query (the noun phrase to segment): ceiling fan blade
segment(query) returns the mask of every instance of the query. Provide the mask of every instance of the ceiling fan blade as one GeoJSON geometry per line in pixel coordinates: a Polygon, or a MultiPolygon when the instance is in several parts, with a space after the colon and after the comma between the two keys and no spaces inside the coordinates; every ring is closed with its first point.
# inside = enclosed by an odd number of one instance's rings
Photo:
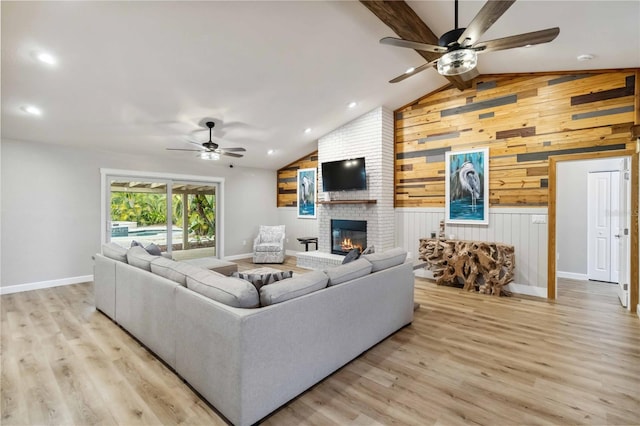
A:
{"type": "Polygon", "coordinates": [[[235,148],[226,148],[222,149],[223,151],[230,152],[246,152],[246,150],[245,148],[237,147],[235,148]]]}
{"type": "Polygon", "coordinates": [[[480,38],[508,9],[516,0],[488,0],[482,8],[467,27],[461,36],[457,40],[458,44],[462,46],[470,46],[476,43],[480,38]]]}
{"type": "Polygon", "coordinates": [[[561,30],[557,27],[506,37],[478,43],[472,48],[479,53],[489,52],[521,47],[546,43],[554,40],[558,35],[561,30]]]}
{"type": "Polygon", "coordinates": [[[445,53],[449,50],[445,47],[428,44],[407,40],[391,37],[385,37],[380,40],[381,44],[389,45],[397,47],[409,48],[411,49],[424,51],[436,53],[445,53]]]}
{"type": "Polygon", "coordinates": [[[221,154],[224,155],[232,157],[239,158],[243,157],[243,155],[242,154],[238,154],[230,152],[222,151],[221,154]]]}
{"type": "Polygon", "coordinates": [[[186,151],[199,152],[203,152],[203,150],[191,149],[184,149],[170,148],[166,148],[166,150],[181,151],[186,151]]]}
{"type": "Polygon", "coordinates": [[[403,74],[389,81],[391,83],[396,83],[402,81],[407,78],[414,75],[435,65],[437,61],[438,60],[434,60],[434,61],[429,62],[420,66],[416,68],[411,72],[406,72],[403,74]]]}
{"type": "Polygon", "coordinates": [[[187,142],[191,144],[197,145],[201,147],[202,147],[203,143],[195,140],[190,139],[186,139],[187,142]]]}

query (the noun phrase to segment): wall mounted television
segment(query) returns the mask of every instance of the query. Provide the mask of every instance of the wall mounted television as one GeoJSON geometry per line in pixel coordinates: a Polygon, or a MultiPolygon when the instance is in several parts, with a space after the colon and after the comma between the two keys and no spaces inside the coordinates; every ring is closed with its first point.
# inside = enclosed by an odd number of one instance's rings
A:
{"type": "Polygon", "coordinates": [[[321,163],[323,190],[325,192],[356,190],[366,190],[366,180],[365,157],[329,162],[321,163]]]}

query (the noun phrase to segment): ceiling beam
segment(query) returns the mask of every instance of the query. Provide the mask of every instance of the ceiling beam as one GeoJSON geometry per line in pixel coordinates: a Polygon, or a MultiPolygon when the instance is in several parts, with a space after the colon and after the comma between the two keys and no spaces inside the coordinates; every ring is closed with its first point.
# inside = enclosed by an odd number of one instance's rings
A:
{"type": "MultiPolygon", "coordinates": [[[[360,0],[362,4],[366,7],[384,23],[389,27],[402,39],[424,43],[438,45],[439,39],[405,1],[360,0]]],[[[457,89],[463,90],[471,87],[471,81],[479,74],[474,69],[475,75],[465,75],[464,79],[460,76],[445,76],[457,89]]],[[[441,55],[434,53],[424,51],[416,50],[416,52],[429,62],[440,57],[441,55]]]]}

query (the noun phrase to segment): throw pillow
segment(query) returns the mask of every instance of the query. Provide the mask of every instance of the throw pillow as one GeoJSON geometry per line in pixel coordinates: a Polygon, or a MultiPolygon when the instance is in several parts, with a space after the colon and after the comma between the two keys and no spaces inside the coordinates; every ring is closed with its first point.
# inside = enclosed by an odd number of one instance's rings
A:
{"type": "Polygon", "coordinates": [[[354,248],[345,256],[342,262],[342,264],[346,264],[359,258],[360,254],[360,250],[356,248],[354,248]]]}
{"type": "Polygon", "coordinates": [[[238,272],[233,272],[231,276],[245,280],[250,282],[257,288],[255,289],[259,291],[261,287],[285,279],[293,277],[293,271],[281,271],[276,273],[256,274],[250,274],[238,272]]]}
{"type": "Polygon", "coordinates": [[[144,248],[147,252],[149,254],[155,256],[159,256],[162,254],[160,249],[155,243],[151,243],[146,246],[146,247],[141,243],[135,240],[132,240],[131,245],[131,247],[140,247],[144,248]]]}
{"type": "Polygon", "coordinates": [[[152,255],[159,256],[162,254],[161,251],[160,247],[155,244],[156,243],[152,243],[145,247],[145,249],[148,253],[152,255]]]}

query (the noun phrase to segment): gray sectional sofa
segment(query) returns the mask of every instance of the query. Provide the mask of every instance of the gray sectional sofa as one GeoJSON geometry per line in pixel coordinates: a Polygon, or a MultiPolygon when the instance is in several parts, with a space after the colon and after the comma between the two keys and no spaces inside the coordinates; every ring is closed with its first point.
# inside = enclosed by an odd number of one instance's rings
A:
{"type": "Polygon", "coordinates": [[[325,271],[313,271],[267,285],[257,290],[249,282],[178,262],[153,256],[147,257],[139,251],[118,257],[103,247],[103,254],[94,256],[95,306],[134,336],[172,368],[232,423],[238,425],[252,425],[413,320],[414,277],[411,263],[405,261],[406,253],[398,248],[325,271]],[[262,307],[246,308],[236,306],[256,304],[257,300],[262,307]],[[248,288],[233,280],[248,282],[248,288]],[[136,254],[147,260],[135,259],[136,254]]]}

